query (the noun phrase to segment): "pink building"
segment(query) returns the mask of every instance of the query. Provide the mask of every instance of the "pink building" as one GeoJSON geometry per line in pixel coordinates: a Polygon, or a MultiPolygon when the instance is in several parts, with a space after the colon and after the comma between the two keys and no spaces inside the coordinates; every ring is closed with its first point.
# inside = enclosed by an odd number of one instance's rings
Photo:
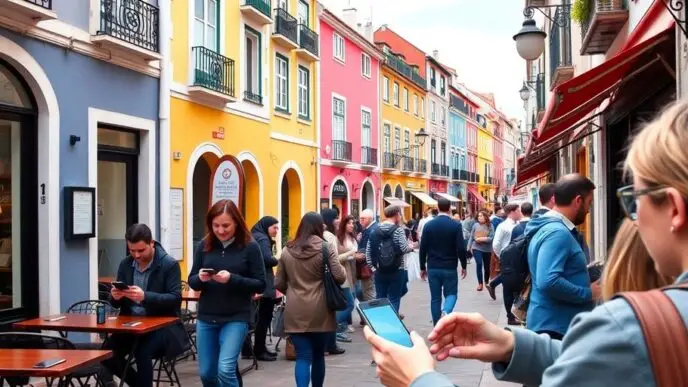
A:
{"type": "Polygon", "coordinates": [[[383,54],[362,35],[325,8],[320,16],[321,65],[320,80],[320,130],[321,186],[320,190],[321,208],[335,206],[340,209],[342,215],[352,214],[357,217],[361,210],[368,208],[377,213],[376,203],[380,203],[379,160],[378,153],[379,123],[378,90],[379,64],[383,54]]]}

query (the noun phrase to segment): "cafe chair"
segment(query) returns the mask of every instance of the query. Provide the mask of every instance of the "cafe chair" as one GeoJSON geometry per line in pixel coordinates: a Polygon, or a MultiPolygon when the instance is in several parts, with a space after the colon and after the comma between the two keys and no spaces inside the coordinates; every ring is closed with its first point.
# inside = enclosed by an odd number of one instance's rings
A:
{"type": "MultiPolygon", "coordinates": [[[[36,333],[20,332],[12,333],[0,333],[0,348],[5,349],[48,349],[75,350],[77,349],[71,341],[61,337],[44,335],[36,333]]],[[[96,365],[81,368],[71,374],[66,378],[68,387],[85,387],[90,386],[91,379],[94,379],[96,387],[105,387],[102,381],[101,376],[102,366],[96,365]],[[73,383],[76,380],[78,384],[73,383]]],[[[11,387],[24,386],[29,385],[29,377],[19,376],[11,377],[0,377],[0,386],[4,385],[5,381],[11,387]]],[[[55,381],[55,378],[45,378],[46,386],[51,387],[55,381]]]]}
{"type": "Polygon", "coordinates": [[[246,349],[251,360],[251,364],[248,366],[240,370],[241,375],[244,375],[252,370],[258,370],[259,364],[253,347],[254,337],[259,315],[258,311],[260,299],[256,297],[252,299],[251,306],[251,323],[249,324],[249,328],[247,336],[245,340],[248,343],[245,343],[246,349]]]}
{"type": "Polygon", "coordinates": [[[186,356],[185,354],[192,350],[191,347],[191,343],[190,341],[186,343],[186,347],[182,349],[179,355],[175,356],[170,356],[164,355],[154,358],[153,369],[157,371],[157,376],[154,377],[155,386],[158,387],[162,381],[164,383],[169,383],[170,386],[181,386],[180,379],[176,370],[176,364],[186,356]],[[163,379],[163,371],[165,377],[163,379]]]}
{"type": "Polygon", "coordinates": [[[187,309],[182,309],[180,319],[183,325],[189,339],[190,346],[186,356],[191,355],[192,359],[196,360],[197,353],[196,336],[196,317],[192,312],[187,309]]]}

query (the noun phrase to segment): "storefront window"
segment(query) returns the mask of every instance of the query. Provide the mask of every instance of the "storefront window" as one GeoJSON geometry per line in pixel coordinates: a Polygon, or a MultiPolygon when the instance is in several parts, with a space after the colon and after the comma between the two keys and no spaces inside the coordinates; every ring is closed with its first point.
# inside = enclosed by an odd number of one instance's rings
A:
{"type": "Polygon", "coordinates": [[[21,172],[20,153],[20,122],[0,119],[0,310],[4,310],[22,307],[21,297],[22,291],[21,275],[20,230],[21,225],[20,212],[20,176],[21,172]]]}

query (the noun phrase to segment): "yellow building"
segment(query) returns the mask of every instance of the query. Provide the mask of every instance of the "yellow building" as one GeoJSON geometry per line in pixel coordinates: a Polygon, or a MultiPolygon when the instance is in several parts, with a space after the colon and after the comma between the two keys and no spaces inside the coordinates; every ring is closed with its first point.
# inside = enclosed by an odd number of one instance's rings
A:
{"type": "Polygon", "coordinates": [[[493,209],[494,186],[487,181],[493,174],[493,164],[494,160],[493,149],[493,127],[491,122],[488,122],[484,115],[477,114],[478,128],[478,136],[477,140],[478,150],[478,159],[477,172],[480,176],[478,180],[478,191],[488,202],[484,205],[489,209],[493,209]]]}
{"type": "Polygon", "coordinates": [[[420,212],[428,205],[437,204],[428,194],[427,180],[429,171],[426,138],[417,135],[419,131],[425,127],[425,111],[426,91],[424,87],[425,81],[418,73],[401,58],[390,53],[387,47],[383,47],[387,57],[381,67],[381,132],[382,163],[383,167],[382,179],[382,207],[395,201],[391,198],[400,199],[406,203],[405,214],[407,219],[420,212]],[[413,74],[408,76],[402,74],[413,74]]]}
{"type": "Polygon", "coordinates": [[[244,0],[210,1],[177,0],[172,3],[173,34],[172,39],[172,97],[170,106],[171,146],[172,155],[171,170],[172,198],[181,197],[177,206],[183,206],[183,265],[189,270],[194,245],[205,233],[205,214],[209,205],[211,172],[222,156],[233,155],[241,164],[244,176],[243,210],[249,229],[261,216],[270,215],[280,219],[283,236],[278,238],[278,249],[288,236],[293,236],[303,213],[317,208],[317,96],[318,27],[315,0],[294,0],[274,2],[274,10],[269,0],[244,0]]]}

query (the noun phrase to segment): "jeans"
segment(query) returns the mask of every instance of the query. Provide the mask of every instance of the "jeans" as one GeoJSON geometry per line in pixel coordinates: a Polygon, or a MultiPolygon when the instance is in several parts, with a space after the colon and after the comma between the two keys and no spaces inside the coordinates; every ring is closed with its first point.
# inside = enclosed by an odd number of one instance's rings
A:
{"type": "MultiPolygon", "coordinates": [[[[131,367],[128,368],[125,380],[126,384],[133,387],[152,387],[154,372],[152,363],[154,358],[162,357],[165,353],[166,347],[166,342],[163,330],[157,330],[140,337],[134,354],[135,368],[131,367]]],[[[113,357],[104,361],[103,364],[108,371],[121,378],[126,362],[125,357],[129,355],[136,338],[130,335],[124,334],[115,334],[106,341],[105,348],[113,351],[113,357]]]]}
{"type": "Polygon", "coordinates": [[[456,269],[432,269],[428,268],[427,273],[431,296],[431,313],[434,326],[440,319],[442,310],[447,314],[452,312],[457,301],[458,287],[458,275],[456,269]],[[442,297],[444,294],[444,307],[442,307],[442,297]]]}
{"type": "MultiPolygon", "coordinates": [[[[507,318],[514,321],[515,317],[511,311],[512,306],[516,296],[512,293],[507,292],[507,291],[503,286],[503,300],[505,309],[507,314],[507,318]]],[[[502,277],[503,276],[499,275],[493,279],[490,283],[490,285],[493,289],[502,284],[502,277]]]]}
{"type": "Polygon", "coordinates": [[[400,269],[395,273],[382,273],[378,271],[375,272],[375,285],[377,298],[388,298],[390,302],[397,312],[398,314],[400,309],[400,304],[403,288],[407,279],[407,276],[404,270],[400,269]]]}
{"type": "Polygon", "coordinates": [[[239,382],[236,376],[237,361],[248,330],[248,323],[242,322],[213,323],[197,320],[197,342],[199,371],[201,380],[204,387],[239,387],[239,382]]]}
{"type": "Polygon", "coordinates": [[[484,283],[483,278],[483,271],[484,273],[484,278],[489,281],[490,272],[491,252],[483,252],[479,250],[474,249],[473,253],[476,263],[476,271],[478,283],[482,285],[484,283]]]}
{"type": "Polygon", "coordinates": [[[309,383],[313,387],[321,387],[324,385],[325,373],[325,349],[329,333],[321,332],[310,332],[306,333],[291,334],[290,336],[296,352],[295,379],[297,387],[309,387],[309,383]]]}
{"type": "Polygon", "coordinates": [[[341,333],[346,331],[354,308],[354,297],[351,288],[343,288],[343,290],[347,300],[347,306],[345,310],[339,311],[336,312],[337,332],[341,333]]]}

